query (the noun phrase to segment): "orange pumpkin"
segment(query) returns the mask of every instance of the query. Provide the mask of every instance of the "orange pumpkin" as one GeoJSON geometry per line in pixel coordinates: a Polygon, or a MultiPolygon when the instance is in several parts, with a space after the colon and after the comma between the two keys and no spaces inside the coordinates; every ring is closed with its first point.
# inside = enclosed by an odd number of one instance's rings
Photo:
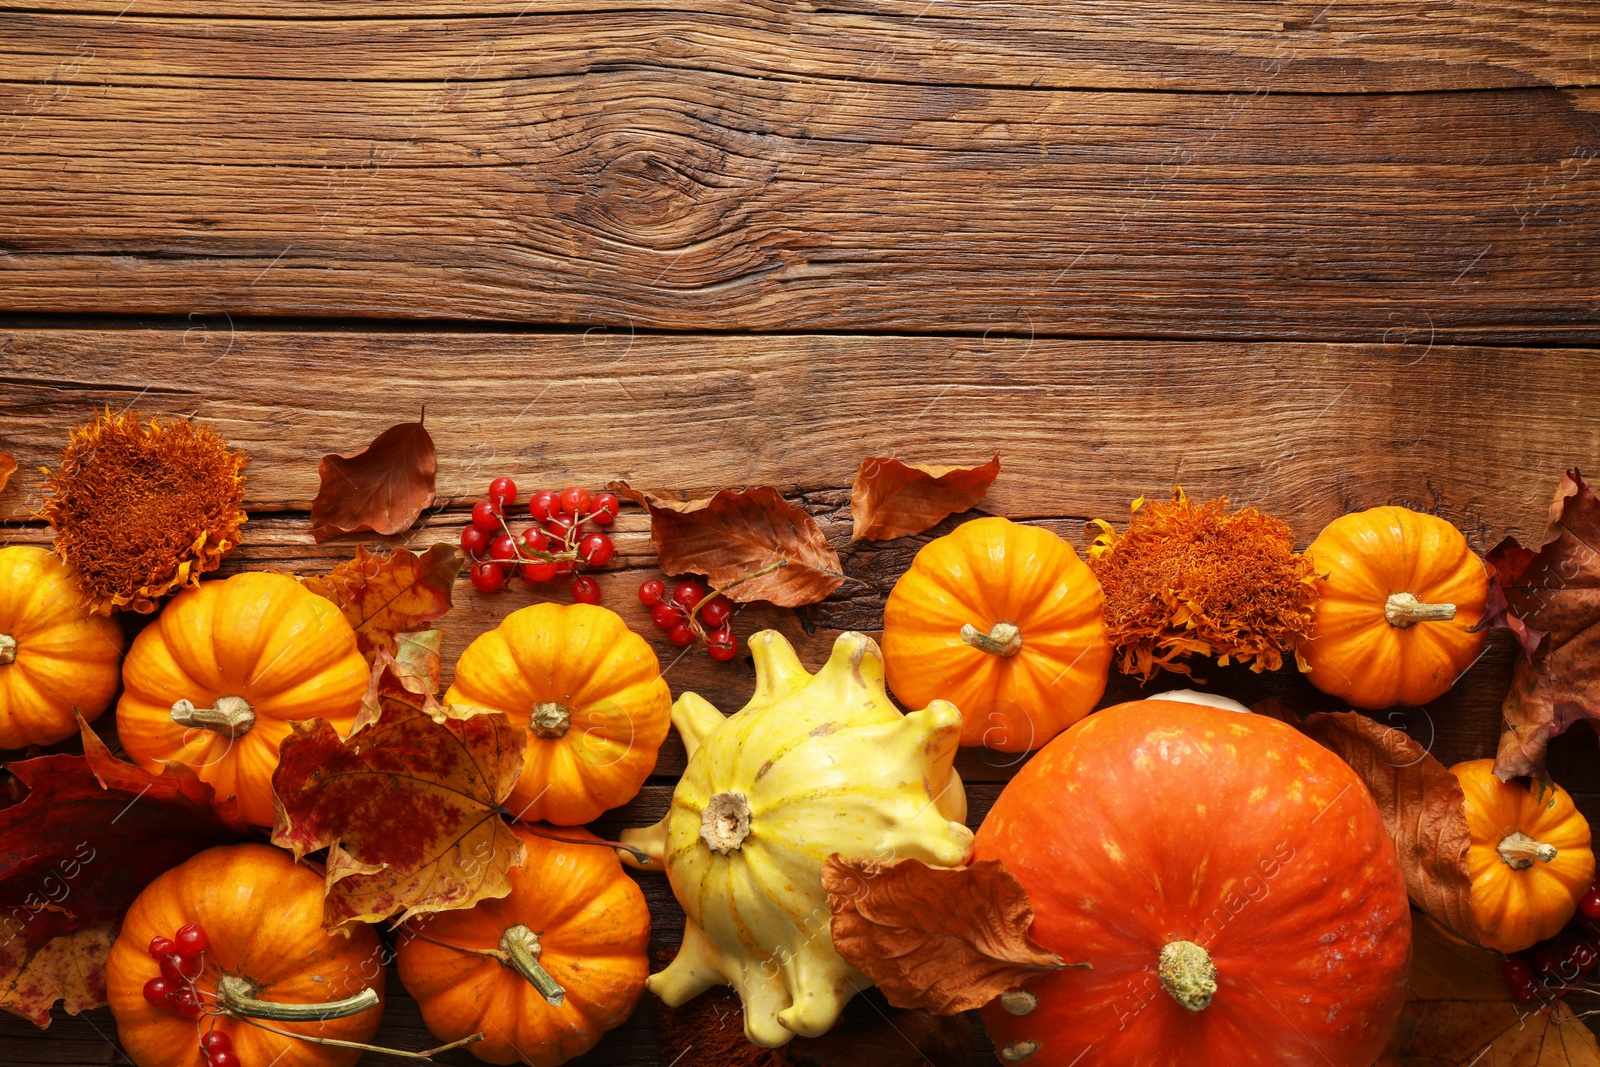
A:
{"type": "Polygon", "coordinates": [[[1310,632],[1298,649],[1306,677],[1321,690],[1365,709],[1424,704],[1445,693],[1481,653],[1487,634],[1474,631],[1484,615],[1488,591],[1488,571],[1458,530],[1445,520],[1392,505],[1343,516],[1328,525],[1306,551],[1317,570],[1320,598],[1310,632]]]}
{"type": "Polygon", "coordinates": [[[971,521],[924,546],[888,597],[882,646],[890,689],[903,705],[921,709],[936,699],[950,700],[964,715],[962,743],[1021,753],[1038,747],[1089,712],[1104,692],[1112,650],[1103,620],[1104,597],[1096,579],[1069,544],[1049,531],[993,517],[971,521]]]}
{"type": "Polygon", "coordinates": [[[1588,892],[1594,877],[1595,865],[1589,824],[1576,808],[1570,795],[1558,786],[1520,781],[1502,782],[1494,772],[1494,759],[1481,759],[1456,764],[1449,768],[1464,790],[1464,808],[1471,839],[1466,858],[1471,880],[1471,909],[1480,945],[1507,953],[1519,952],[1557,934],[1572,918],[1582,897],[1588,892]]]}
{"type": "Polygon", "coordinates": [[[501,711],[528,725],[524,770],[506,804],[516,818],[571,826],[589,822],[606,810],[631,800],[649,775],[670,725],[671,697],[654,652],[614,611],[593,605],[542,603],[519,609],[472,642],[460,657],[444,701],[501,711]]]}
{"type": "Polygon", "coordinates": [[[650,915],[641,889],[624,872],[614,851],[583,830],[546,830],[579,843],[558,842],[514,823],[512,827],[527,846],[527,864],[509,871],[512,887],[507,897],[482,901],[469,910],[441,912],[401,934],[396,961],[402,983],[417,1001],[429,1030],[442,1041],[455,1041],[481,1031],[486,1039],[469,1047],[474,1056],[488,1063],[553,1067],[593,1048],[603,1034],[628,1019],[640,998],[649,972],[650,915]]]}
{"type": "Polygon", "coordinates": [[[296,721],[325,718],[343,737],[353,725],[369,681],[369,667],[357,648],[355,633],[337,606],[281,574],[245,573],[181,591],[134,641],[123,667],[124,691],[117,708],[117,732],[128,755],[142,767],[156,772],[165,760],[185,763],[215,789],[219,806],[236,798],[239,816],[250,825],[270,826],[275,816],[271,780],[281,744],[296,721]]]}
{"type": "Polygon", "coordinates": [[[296,862],[283,850],[253,843],[214,848],[198,854],[152,881],[129,908],[107,963],[107,994],[123,1048],[138,1067],[206,1067],[199,1039],[214,1029],[226,1035],[242,1064],[281,1067],[348,1067],[360,1057],[360,1050],[313,1044],[267,1031],[242,1020],[239,1014],[263,1019],[278,1029],[320,1038],[364,1042],[372,1038],[381,1018],[384,969],[378,940],[371,927],[355,926],[348,937],[323,930],[324,877],[317,868],[296,862]],[[144,995],[147,983],[161,976],[161,965],[148,951],[153,937],[171,938],[188,923],[202,927],[208,942],[193,980],[199,1002],[209,1012],[197,1019],[181,1017],[168,1004],[151,1004],[144,995]]]}
{"type": "Polygon", "coordinates": [[[111,702],[118,686],[120,658],[126,641],[119,625],[107,617],[90,615],[90,607],[67,578],[64,566],[53,553],[35,546],[12,546],[0,549],[0,749],[53,744],[79,732],[75,713],[93,722],[111,702]]]}

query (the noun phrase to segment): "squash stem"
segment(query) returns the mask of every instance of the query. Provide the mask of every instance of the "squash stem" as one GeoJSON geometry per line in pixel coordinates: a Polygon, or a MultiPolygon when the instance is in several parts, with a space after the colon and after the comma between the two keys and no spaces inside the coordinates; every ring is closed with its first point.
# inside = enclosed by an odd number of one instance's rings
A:
{"type": "Polygon", "coordinates": [[[357,1049],[405,1059],[430,1060],[438,1054],[483,1041],[486,1035],[480,1031],[454,1042],[423,1051],[407,1051],[347,1040],[312,1036],[279,1029],[256,1019],[245,1016],[237,1016],[241,1021],[274,1034],[317,1045],[357,1049]]]}
{"type": "Polygon", "coordinates": [[[505,958],[502,963],[514,969],[525,979],[534,986],[550,1005],[559,1006],[563,1003],[565,992],[558,982],[540,965],[539,960],[542,949],[538,935],[525,925],[519,924],[508,928],[503,932],[499,947],[505,958]]]}
{"type": "Polygon", "coordinates": [[[14,662],[17,654],[18,644],[14,636],[9,634],[0,634],[0,666],[7,665],[14,662]]]}
{"type": "Polygon", "coordinates": [[[1191,1012],[1202,1012],[1210,1003],[1217,990],[1216,970],[1212,960],[1205,948],[1195,943],[1181,940],[1165,944],[1159,954],[1158,975],[1161,986],[1179,1005],[1191,1012]]]}
{"type": "Polygon", "coordinates": [[[205,728],[232,739],[247,735],[256,723],[256,716],[250,704],[240,696],[227,695],[218,698],[212,707],[198,708],[188,699],[180,699],[171,706],[171,719],[180,726],[205,728]]]}
{"type": "Polygon", "coordinates": [[[971,624],[964,624],[960,631],[961,640],[968,645],[990,654],[1004,658],[1008,658],[1017,654],[1023,646],[1022,634],[1019,627],[1014,623],[1002,621],[995,623],[987,634],[971,624]]]}
{"type": "Polygon", "coordinates": [[[564,736],[571,727],[571,713],[569,708],[557,702],[541,702],[535,704],[530,719],[530,728],[537,737],[544,739],[555,739],[564,736]]]}
{"type": "Polygon", "coordinates": [[[237,1017],[293,1022],[322,1021],[352,1016],[375,1007],[380,999],[377,991],[367,987],[354,996],[337,1001],[317,1003],[284,1003],[261,1000],[254,995],[256,988],[248,979],[232,975],[223,975],[215,984],[217,1004],[227,1014],[237,1017]]]}
{"type": "Polygon", "coordinates": [[[1384,613],[1386,620],[1395,628],[1407,628],[1421,621],[1448,621],[1455,618],[1457,611],[1456,605],[1452,603],[1423,603],[1411,592],[1398,592],[1390,595],[1385,602],[1384,613]]]}
{"type": "Polygon", "coordinates": [[[1550,845],[1540,842],[1520,831],[1515,831],[1503,838],[1496,848],[1504,864],[1515,870],[1523,870],[1532,867],[1536,861],[1546,863],[1552,862],[1559,854],[1557,849],[1550,845]]]}

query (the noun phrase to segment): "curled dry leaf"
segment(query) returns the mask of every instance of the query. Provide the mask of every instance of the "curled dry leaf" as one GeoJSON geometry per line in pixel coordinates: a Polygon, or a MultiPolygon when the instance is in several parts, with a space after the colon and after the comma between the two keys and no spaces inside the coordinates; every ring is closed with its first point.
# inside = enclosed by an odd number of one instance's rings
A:
{"type": "Polygon", "coordinates": [[[911,465],[892,458],[865,458],[857,472],[850,497],[853,522],[852,540],[887,540],[925,531],[950,515],[976,506],[1000,471],[1000,458],[997,453],[989,462],[975,467],[911,465]]]}
{"type": "Polygon", "coordinates": [[[356,632],[359,645],[371,663],[377,650],[398,651],[396,635],[428,630],[433,622],[451,609],[453,586],[465,560],[458,547],[440,542],[420,555],[402,547],[389,553],[371,552],[361,545],[354,559],[340,564],[326,575],[303,578],[302,585],[338,605],[356,632]]]}
{"type": "Polygon", "coordinates": [[[331,931],[352,924],[468,907],[483,899],[505,896],[511,889],[507,872],[525,861],[525,848],[500,817],[500,809],[522,768],[525,734],[504,715],[471,708],[443,708],[428,694],[411,693],[382,666],[374,708],[363,711],[360,724],[344,742],[324,719],[302,723],[283,741],[273,783],[278,811],[272,840],[299,856],[328,847],[324,923],[331,931]]]}
{"type": "Polygon", "coordinates": [[[901,1008],[923,1008],[943,1016],[977,1008],[1035,976],[1068,966],[1058,957],[1034,943],[1028,935],[1034,911],[1023,886],[999,860],[980,861],[962,869],[934,868],[912,858],[889,864],[843,859],[834,854],[823,866],[822,875],[832,911],[831,933],[836,951],[881,989],[891,1004],[901,1008]]]}
{"type": "Polygon", "coordinates": [[[0,971],[0,1007],[26,1019],[43,1029],[50,1025],[52,1008],[59,1000],[67,1014],[76,1015],[106,1004],[106,964],[116,928],[115,923],[103,922],[81,928],[52,940],[28,958],[20,969],[0,971]]]}
{"type": "Polygon", "coordinates": [[[1475,943],[1479,937],[1470,906],[1471,878],[1466,859],[1471,835],[1465,814],[1465,797],[1456,777],[1409,735],[1354,712],[1312,714],[1302,727],[1305,733],[1341,757],[1367,786],[1396,845],[1411,901],[1431,918],[1460,937],[1475,943]]]}
{"type": "Polygon", "coordinates": [[[1497,953],[1452,941],[1426,920],[1413,922],[1413,955],[1409,990],[1401,1021],[1375,1067],[1600,1067],[1600,1051],[1594,1035],[1562,999],[1524,1005],[1514,1001],[1500,971],[1502,957],[1497,953]]]}
{"type": "Polygon", "coordinates": [[[0,451],[0,492],[4,491],[17,468],[17,462],[14,456],[0,451]]]}
{"type": "Polygon", "coordinates": [[[1486,555],[1505,607],[1491,617],[1515,631],[1526,655],[1517,660],[1511,686],[1503,705],[1504,724],[1495,768],[1501,779],[1529,775],[1546,778],[1545,758],[1548,742],[1580,719],[1600,720],[1600,501],[1575,469],[1567,471],[1553,499],[1545,539],[1536,553],[1508,537],[1486,555]]]}
{"type": "Polygon", "coordinates": [[[313,536],[319,543],[348,533],[369,531],[382,535],[397,534],[411,527],[423,510],[435,501],[436,447],[422,422],[397,424],[384,431],[362,451],[353,455],[326,454],[319,464],[320,488],[312,503],[310,517],[313,536]]]}
{"type": "Polygon", "coordinates": [[[819,602],[844,582],[840,560],[811,516],[787,503],[776,489],[764,486],[740,491],[724,489],[705,501],[675,502],[632,488],[625,482],[611,482],[607,488],[645,507],[651,515],[651,535],[662,570],[669,574],[704,574],[715,587],[727,587],[727,598],[741,602],[765,600],[783,608],[819,602]],[[782,560],[788,563],[766,575],[749,576],[782,560]]]}

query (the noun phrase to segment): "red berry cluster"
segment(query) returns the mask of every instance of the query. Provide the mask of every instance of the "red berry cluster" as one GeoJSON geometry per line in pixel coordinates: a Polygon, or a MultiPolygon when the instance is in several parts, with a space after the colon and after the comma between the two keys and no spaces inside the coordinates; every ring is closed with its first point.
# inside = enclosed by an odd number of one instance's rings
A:
{"type": "MultiPolygon", "coordinates": [[[[517,503],[518,493],[514,480],[502,476],[491,481],[488,498],[473,505],[471,524],[462,531],[460,545],[471,559],[470,578],[476,589],[491,593],[503,587],[510,572],[519,570],[524,580],[537,585],[587,566],[600,567],[611,559],[616,549],[609,535],[599,531],[583,533],[585,521],[604,527],[613,524],[620,508],[618,497],[608,491],[595,494],[575,485],[556,493],[545,489],[532,494],[526,508],[535,522],[514,538],[506,520],[506,511],[517,503]]],[[[580,575],[573,580],[572,594],[576,602],[598,604],[602,593],[595,579],[580,575]]]]}
{"type": "Polygon", "coordinates": [[[1579,912],[1561,933],[1521,954],[1508,956],[1503,963],[1503,974],[1517,1000],[1525,1003],[1564,995],[1583,975],[1593,972],[1600,963],[1600,878],[1597,878],[1579,904],[1579,912]]]}
{"type": "Polygon", "coordinates": [[[677,646],[686,646],[699,639],[704,641],[707,651],[712,658],[721,661],[732,660],[737,653],[738,645],[731,626],[732,606],[726,597],[712,592],[699,582],[685,581],[674,587],[669,598],[665,583],[658,579],[650,579],[641,584],[638,595],[641,603],[650,608],[652,620],[657,627],[667,632],[670,641],[677,646]]]}
{"type": "Polygon", "coordinates": [[[143,988],[144,997],[151,1005],[166,1009],[182,1018],[195,1019],[203,1012],[193,980],[202,970],[204,953],[208,944],[207,935],[198,924],[188,924],[179,929],[173,937],[156,936],[150,941],[147,953],[159,963],[161,975],[148,981],[143,988]]]}

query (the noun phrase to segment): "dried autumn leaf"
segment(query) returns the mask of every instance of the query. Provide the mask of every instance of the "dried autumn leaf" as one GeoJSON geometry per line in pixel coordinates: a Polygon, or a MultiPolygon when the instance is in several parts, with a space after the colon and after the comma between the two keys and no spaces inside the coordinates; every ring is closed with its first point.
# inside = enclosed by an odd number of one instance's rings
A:
{"type": "Polygon", "coordinates": [[[1502,958],[1498,953],[1461,944],[1440,933],[1429,921],[1413,922],[1413,957],[1409,991],[1401,1020],[1376,1067],[1600,1067],[1600,1049],[1593,1034],[1562,999],[1522,1006],[1513,1000],[1501,973],[1502,958]]]}
{"type": "Polygon", "coordinates": [[[1536,553],[1507,537],[1486,556],[1506,605],[1498,621],[1516,631],[1526,655],[1517,660],[1511,686],[1503,705],[1504,724],[1495,769],[1501,779],[1529,775],[1546,778],[1545,758],[1548,742],[1580,719],[1600,720],[1600,501],[1575,469],[1567,471],[1553,499],[1545,539],[1536,553]]]}
{"type": "Polygon", "coordinates": [[[819,602],[845,582],[840,561],[812,516],[788,504],[772,487],[720,491],[708,500],[685,503],[673,502],[629,486],[626,482],[611,482],[607,488],[645,507],[651,515],[651,535],[662,570],[671,575],[690,573],[705,575],[714,586],[725,587],[729,599],[741,602],[764,600],[784,608],[819,602]],[[755,577],[755,573],[786,559],[786,565],[755,577]]]}
{"type": "Polygon", "coordinates": [[[355,558],[339,565],[325,575],[301,579],[305,587],[338,605],[356,632],[361,651],[372,661],[376,650],[397,651],[396,635],[429,630],[431,623],[451,610],[453,585],[465,561],[458,547],[440,542],[420,555],[401,547],[389,553],[375,553],[360,545],[355,558]]]}
{"type": "Polygon", "coordinates": [[[964,1015],[936,1015],[924,1010],[894,1011],[883,1023],[863,1032],[834,1033],[815,1039],[796,1039],[785,1049],[790,1067],[972,1067],[972,1025],[964,1015]]]}
{"type": "Polygon", "coordinates": [[[282,744],[273,782],[278,811],[272,841],[300,856],[328,847],[324,923],[331,931],[350,924],[470,907],[481,899],[505,896],[511,890],[507,872],[525,861],[525,848],[500,817],[500,809],[522,768],[525,734],[503,714],[451,707],[439,722],[431,694],[418,696],[392,683],[379,692],[377,717],[343,741],[324,719],[300,723],[282,744]]]}
{"type": "Polygon", "coordinates": [[[853,525],[852,540],[886,540],[923,532],[949,516],[977,505],[1000,471],[1000,458],[997,453],[989,462],[976,467],[911,465],[892,458],[870,458],[863,460],[856,475],[851,494],[853,525]]]}
{"type": "Polygon", "coordinates": [[[1434,920],[1464,939],[1475,942],[1479,939],[1470,903],[1471,878],[1466,859],[1471,840],[1465,813],[1465,797],[1456,777],[1409,735],[1355,712],[1313,714],[1301,728],[1305,733],[1341,757],[1366,785],[1396,846],[1411,900],[1434,920]]]}
{"type": "Polygon", "coordinates": [[[312,503],[310,517],[313,536],[319,543],[348,533],[371,531],[385,536],[409,529],[423,511],[435,501],[436,448],[422,422],[392,425],[362,451],[353,455],[326,454],[319,464],[320,488],[312,503]]]}
{"type": "Polygon", "coordinates": [[[106,965],[116,926],[109,921],[81,928],[52,940],[28,958],[21,968],[0,974],[0,1007],[26,1019],[42,1029],[50,1027],[52,1007],[59,1001],[67,1014],[76,1015],[106,1004],[106,965]]]}
{"type": "Polygon", "coordinates": [[[17,469],[17,462],[14,456],[0,451],[0,492],[4,491],[10,479],[17,469]]]}
{"type": "Polygon", "coordinates": [[[833,915],[831,929],[835,950],[882,990],[892,1006],[924,1009],[945,1015],[977,1008],[1034,976],[1068,966],[1059,957],[1035,944],[1028,935],[1034,913],[1024,888],[999,860],[986,860],[958,869],[934,868],[912,858],[889,864],[843,859],[834,854],[823,865],[822,875],[833,915]]]}

